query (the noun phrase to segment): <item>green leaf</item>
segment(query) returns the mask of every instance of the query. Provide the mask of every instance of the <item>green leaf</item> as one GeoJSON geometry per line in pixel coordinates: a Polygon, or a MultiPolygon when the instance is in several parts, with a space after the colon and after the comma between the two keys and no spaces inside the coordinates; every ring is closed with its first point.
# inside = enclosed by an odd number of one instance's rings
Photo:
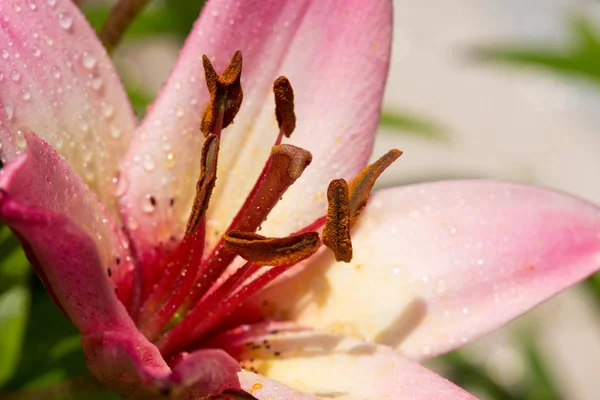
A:
{"type": "Polygon", "coordinates": [[[21,353],[28,314],[30,295],[28,290],[23,286],[16,286],[0,294],[0,387],[10,379],[15,371],[19,362],[21,353]]]}
{"type": "Polygon", "coordinates": [[[585,78],[596,84],[600,84],[600,36],[597,30],[587,21],[582,17],[578,17],[572,20],[570,28],[575,39],[570,48],[552,48],[542,45],[526,45],[514,44],[483,46],[474,49],[471,56],[480,61],[513,65],[524,65],[546,70],[568,76],[577,76],[585,78]]]}
{"type": "MultiPolygon", "coordinates": [[[[124,39],[129,39],[161,34],[168,34],[177,36],[183,40],[189,33],[195,21],[198,17],[205,1],[201,0],[170,0],[161,2],[153,2],[132,22],[124,36],[124,39]]],[[[104,22],[110,11],[110,8],[105,6],[91,5],[84,7],[84,11],[91,25],[99,32],[104,22]]]]}
{"type": "Polygon", "coordinates": [[[6,385],[5,390],[12,392],[28,389],[35,389],[63,383],[80,376],[89,375],[82,349],[79,343],[80,333],[62,313],[49,297],[40,281],[35,279],[32,286],[31,312],[29,324],[26,331],[21,361],[14,376],[6,385]]]}
{"type": "Polygon", "coordinates": [[[423,117],[408,113],[385,110],[382,113],[379,124],[380,127],[402,132],[408,134],[435,140],[447,140],[446,129],[434,122],[423,117]]]}

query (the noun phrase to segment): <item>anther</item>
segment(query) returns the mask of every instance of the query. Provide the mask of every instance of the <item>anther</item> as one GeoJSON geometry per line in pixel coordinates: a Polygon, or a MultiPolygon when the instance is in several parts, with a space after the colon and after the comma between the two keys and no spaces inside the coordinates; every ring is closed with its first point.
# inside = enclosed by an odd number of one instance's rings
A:
{"type": "Polygon", "coordinates": [[[326,219],[326,223],[323,232],[323,244],[332,250],[337,261],[350,262],[352,258],[352,245],[350,237],[350,214],[348,185],[346,181],[342,179],[337,179],[330,182],[327,194],[328,202],[328,209],[326,219]]]}
{"type": "Polygon", "coordinates": [[[308,232],[296,235],[279,238],[270,238],[257,234],[249,232],[232,231],[224,235],[225,245],[226,249],[237,254],[246,260],[259,265],[271,265],[269,266],[294,264],[309,257],[317,251],[321,243],[318,233],[314,232],[308,232]]]}
{"type": "Polygon", "coordinates": [[[281,76],[274,81],[273,89],[275,100],[275,114],[280,130],[286,137],[290,137],[296,126],[296,118],[294,110],[294,93],[291,85],[287,77],[281,76]]]}
{"type": "Polygon", "coordinates": [[[243,91],[241,85],[242,55],[240,51],[236,51],[231,60],[229,65],[222,74],[218,76],[209,59],[205,54],[203,57],[203,66],[205,70],[205,76],[207,85],[211,98],[204,112],[200,129],[206,137],[211,133],[219,135],[221,130],[231,124],[240,108],[243,98],[243,91]]]}
{"type": "Polygon", "coordinates": [[[196,193],[193,204],[191,213],[186,226],[185,236],[189,237],[193,235],[205,214],[216,180],[217,163],[218,159],[219,140],[216,135],[210,134],[206,139],[202,149],[201,172],[196,188],[196,193]]]}
{"type": "Polygon", "coordinates": [[[396,159],[402,155],[401,151],[396,149],[392,149],[372,164],[364,168],[349,184],[349,198],[350,220],[350,229],[356,224],[358,217],[366,205],[371,191],[374,184],[377,179],[385,169],[391,165],[396,159]]]}

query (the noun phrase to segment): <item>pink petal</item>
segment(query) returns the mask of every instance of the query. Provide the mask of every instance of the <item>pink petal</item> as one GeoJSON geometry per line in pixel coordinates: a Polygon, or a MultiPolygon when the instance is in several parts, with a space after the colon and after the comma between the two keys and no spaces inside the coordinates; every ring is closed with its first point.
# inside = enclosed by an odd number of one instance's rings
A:
{"type": "MultiPolygon", "coordinates": [[[[374,400],[383,399],[431,400],[436,399],[475,399],[475,397],[420,365],[405,358],[387,346],[376,345],[353,338],[344,337],[316,331],[302,331],[271,334],[248,335],[244,343],[239,343],[239,357],[246,368],[253,368],[270,379],[319,398],[370,399],[374,400]]],[[[277,397],[278,391],[270,384],[265,384],[258,376],[247,373],[240,374],[242,387],[258,398],[277,397]]],[[[294,398],[290,395],[283,398],[294,398]]]]}
{"type": "Polygon", "coordinates": [[[137,331],[105,331],[82,337],[82,343],[86,356],[86,361],[93,374],[106,386],[118,392],[128,399],[143,399],[166,398],[177,400],[199,399],[211,394],[216,394],[228,389],[239,390],[240,386],[237,374],[240,368],[237,362],[221,350],[210,349],[197,351],[186,356],[171,370],[153,344],[149,342],[137,331]]]}
{"type": "MultiPolygon", "coordinates": [[[[132,265],[127,240],[114,220],[106,211],[103,205],[99,203],[95,194],[91,192],[81,179],[55,151],[51,146],[34,134],[24,133],[24,139],[27,143],[27,148],[23,153],[7,165],[0,174],[0,189],[10,196],[15,205],[26,208],[31,207],[44,212],[68,217],[68,225],[74,225],[83,230],[95,247],[101,261],[102,275],[106,276],[109,267],[112,281],[117,285],[122,281],[132,265]]],[[[50,235],[57,233],[53,230],[50,235]]]]}
{"type": "Polygon", "coordinates": [[[329,253],[322,253],[300,274],[277,286],[256,302],[268,300],[272,315],[289,318],[301,324],[349,335],[355,335],[393,346],[412,359],[428,358],[460,346],[504,324],[560,291],[597,271],[600,266],[600,213],[598,207],[564,194],[530,186],[487,181],[457,181],[417,185],[381,191],[375,194],[352,235],[355,256],[350,265],[335,263],[329,253]]]}
{"type": "Polygon", "coordinates": [[[200,120],[208,100],[201,60],[201,54],[208,54],[218,71],[222,71],[236,50],[241,49],[244,59],[242,82],[244,89],[244,103],[233,125],[225,130],[219,158],[219,175],[209,215],[207,238],[215,238],[214,232],[222,232],[243,202],[264,164],[278,131],[274,113],[272,82],[280,75],[287,75],[295,88],[298,124],[289,142],[306,148],[313,153],[315,161],[274,212],[277,216],[268,220],[280,230],[289,231],[313,220],[326,209],[324,191],[332,177],[352,177],[363,167],[369,156],[378,119],[383,88],[388,68],[391,33],[391,2],[375,0],[301,1],[276,2],[252,1],[213,1],[208,3],[182,51],[180,59],[167,84],[135,137],[126,172],[130,188],[123,199],[122,205],[133,226],[140,229],[136,239],[150,245],[181,233],[189,211],[199,173],[200,151],[203,139],[199,131],[200,120]],[[156,209],[151,214],[143,210],[148,207],[148,194],[156,198],[156,209]]]}
{"type": "Polygon", "coordinates": [[[127,97],[110,61],[85,18],[70,0],[55,1],[3,2],[0,6],[0,107],[0,156],[5,163],[23,151],[26,143],[22,132],[35,131],[55,147],[107,206],[112,211],[115,207],[116,184],[112,182],[118,175],[119,162],[129,144],[129,137],[135,125],[135,118],[131,110],[127,97]]]}

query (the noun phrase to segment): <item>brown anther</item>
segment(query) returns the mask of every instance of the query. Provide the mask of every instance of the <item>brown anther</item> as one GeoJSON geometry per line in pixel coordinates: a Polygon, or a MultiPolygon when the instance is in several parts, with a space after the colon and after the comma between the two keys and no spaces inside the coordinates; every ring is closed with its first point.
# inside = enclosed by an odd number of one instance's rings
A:
{"type": "Polygon", "coordinates": [[[204,112],[200,128],[205,136],[220,130],[231,124],[240,108],[243,98],[243,91],[241,86],[242,54],[238,49],[233,56],[228,66],[222,74],[218,76],[207,56],[203,54],[203,66],[205,70],[205,76],[207,85],[211,98],[204,112]]]}
{"type": "Polygon", "coordinates": [[[186,238],[192,236],[205,213],[216,181],[216,176],[219,145],[219,138],[212,134],[207,137],[202,149],[201,168],[201,173],[196,188],[196,193],[190,215],[187,224],[185,234],[186,238]]]}
{"type": "Polygon", "coordinates": [[[279,128],[286,137],[290,137],[296,126],[296,118],[294,110],[294,94],[293,89],[287,77],[281,76],[274,81],[273,89],[275,100],[275,113],[279,128]]]}
{"type": "Polygon", "coordinates": [[[364,168],[349,184],[349,197],[350,219],[350,229],[356,224],[358,217],[366,205],[373,186],[376,180],[384,170],[392,164],[403,153],[396,149],[392,149],[372,164],[364,168]]]}
{"type": "Polygon", "coordinates": [[[320,246],[320,239],[318,233],[314,232],[306,232],[301,234],[279,238],[270,238],[250,232],[231,231],[223,237],[225,242],[225,248],[247,260],[258,265],[270,266],[295,264],[309,257],[317,251],[320,246]]]}
{"type": "Polygon", "coordinates": [[[350,212],[348,183],[343,179],[337,179],[330,182],[327,193],[328,207],[325,226],[323,232],[323,244],[332,250],[337,261],[350,262],[352,258],[352,245],[350,235],[350,212]]]}

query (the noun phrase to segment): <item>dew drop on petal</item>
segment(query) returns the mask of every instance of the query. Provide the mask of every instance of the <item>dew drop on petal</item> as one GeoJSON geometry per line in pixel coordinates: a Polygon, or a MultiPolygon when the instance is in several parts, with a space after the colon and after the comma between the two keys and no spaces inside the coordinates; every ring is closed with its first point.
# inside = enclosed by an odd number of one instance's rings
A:
{"type": "Polygon", "coordinates": [[[32,50],[33,54],[36,58],[39,58],[41,56],[42,52],[36,45],[32,46],[32,50]]]}
{"type": "Polygon", "coordinates": [[[166,157],[165,163],[166,167],[171,168],[175,165],[175,160],[176,158],[174,153],[168,153],[166,157]]]}
{"type": "Polygon", "coordinates": [[[21,92],[21,96],[23,100],[27,101],[31,99],[31,93],[30,91],[26,89],[22,89],[21,92]]]}
{"type": "Polygon", "coordinates": [[[114,116],[115,112],[115,107],[110,103],[104,102],[101,104],[102,112],[103,116],[107,119],[111,119],[114,116]]]}
{"type": "Polygon", "coordinates": [[[150,155],[146,155],[144,158],[143,162],[143,166],[146,171],[150,171],[154,170],[155,166],[155,165],[154,161],[150,155]]]}
{"type": "Polygon", "coordinates": [[[116,194],[117,197],[121,197],[126,193],[129,188],[129,183],[126,177],[126,175],[121,175],[119,180],[118,181],[117,189],[116,194]]]}
{"type": "Polygon", "coordinates": [[[84,52],[83,55],[82,59],[82,63],[85,68],[89,70],[92,70],[97,64],[97,60],[95,56],[87,52],[84,52]]]}
{"type": "Polygon", "coordinates": [[[11,73],[11,79],[15,82],[19,82],[21,78],[21,77],[20,73],[17,70],[13,70],[11,73]]]}
{"type": "Polygon", "coordinates": [[[72,27],[73,23],[73,19],[69,14],[65,13],[61,13],[58,15],[59,23],[60,27],[64,29],[64,30],[68,30],[72,27]]]}
{"type": "Polygon", "coordinates": [[[155,201],[156,201],[152,195],[148,194],[146,194],[144,200],[143,199],[142,209],[144,212],[149,213],[153,212],[155,209],[155,201]]]}
{"type": "Polygon", "coordinates": [[[95,90],[97,91],[101,89],[103,85],[103,79],[99,76],[94,76],[91,80],[91,87],[95,90]]]}
{"type": "Polygon", "coordinates": [[[121,138],[122,131],[120,128],[114,125],[111,125],[110,130],[110,134],[112,138],[118,139],[120,136],[121,138]]]}
{"type": "Polygon", "coordinates": [[[14,116],[14,109],[13,104],[9,99],[5,99],[3,102],[3,105],[6,116],[9,121],[13,120],[14,116]]]}
{"type": "Polygon", "coordinates": [[[1,53],[1,57],[6,60],[7,59],[10,57],[10,53],[6,49],[2,49],[1,53]]]}
{"type": "Polygon", "coordinates": [[[22,150],[25,149],[26,145],[26,141],[24,136],[24,132],[22,130],[18,130],[16,135],[15,142],[18,148],[22,150]]]}
{"type": "Polygon", "coordinates": [[[58,66],[55,65],[51,67],[51,75],[56,79],[60,79],[61,75],[61,72],[58,66]]]}
{"type": "Polygon", "coordinates": [[[46,0],[47,5],[51,6],[49,7],[53,7],[57,4],[57,0],[46,0]]]}

